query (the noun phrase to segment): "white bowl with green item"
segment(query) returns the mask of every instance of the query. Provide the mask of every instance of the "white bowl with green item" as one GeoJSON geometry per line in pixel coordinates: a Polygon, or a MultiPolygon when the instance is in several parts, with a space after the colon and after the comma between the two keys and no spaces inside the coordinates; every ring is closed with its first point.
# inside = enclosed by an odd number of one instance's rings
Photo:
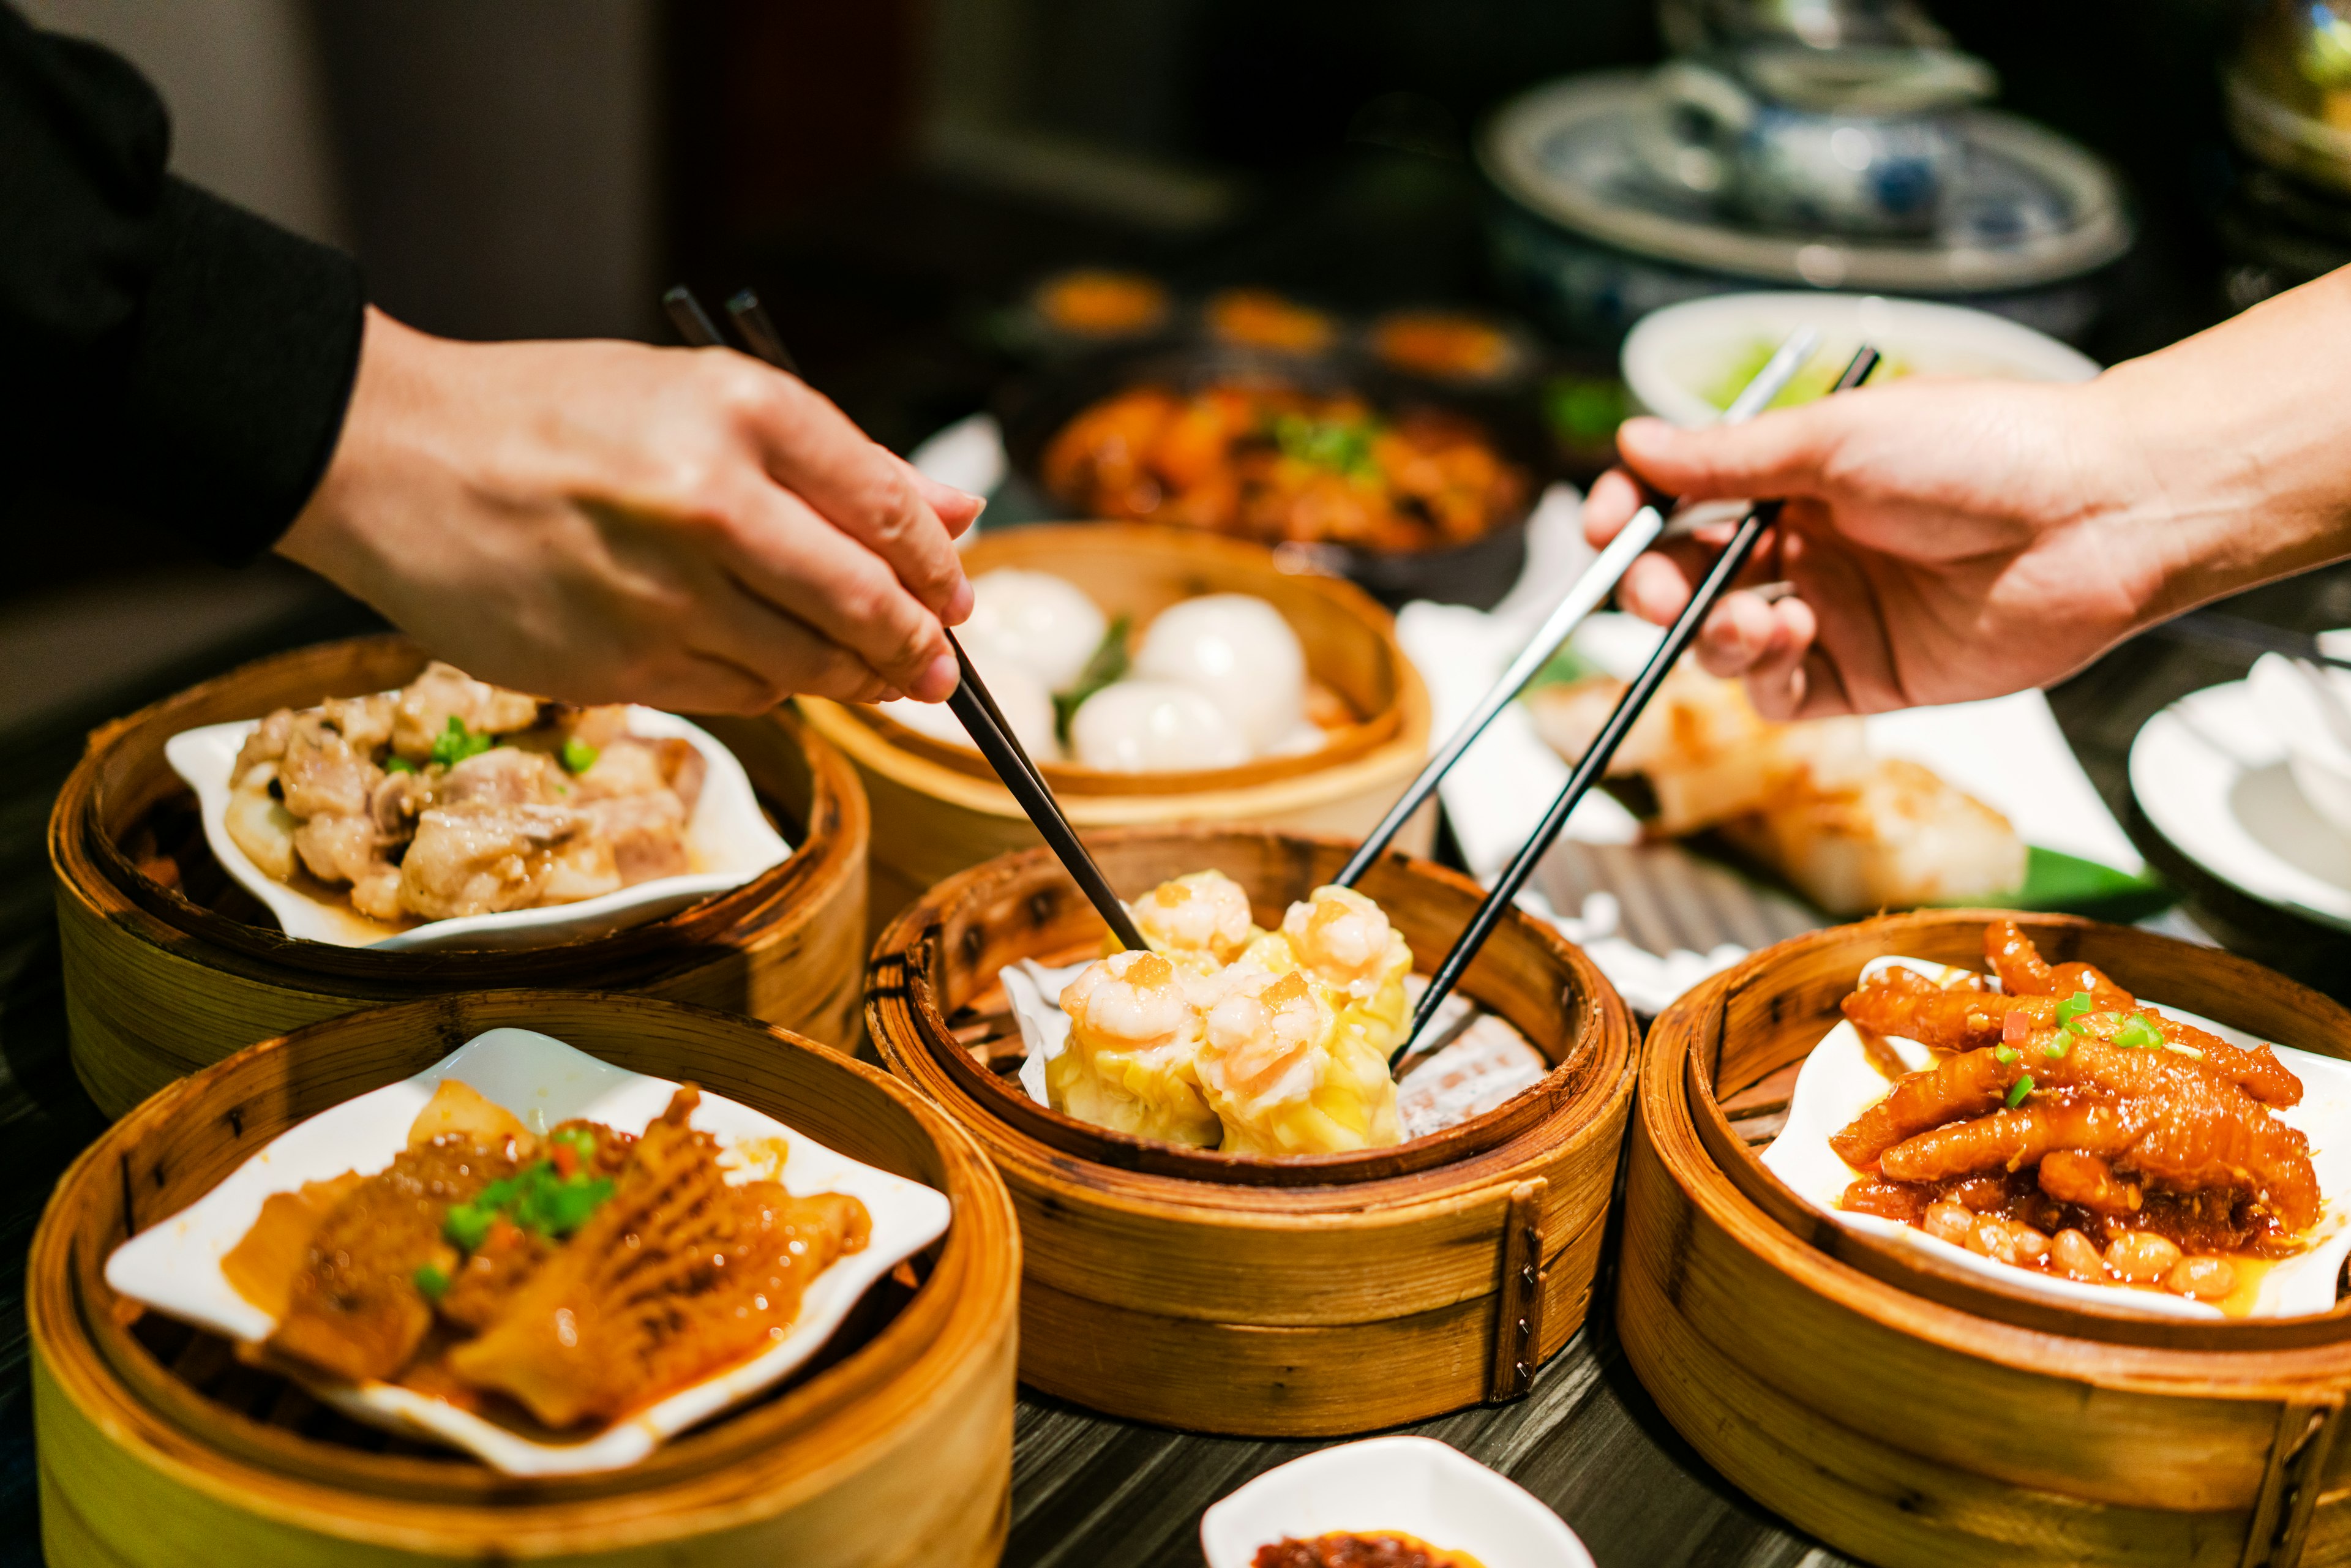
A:
{"type": "Polygon", "coordinates": [[[1823,334],[1821,347],[1771,407],[1806,403],[1825,393],[1861,344],[1866,342],[1885,356],[1872,385],[1911,375],[1965,376],[2053,382],[2087,382],[2100,371],[2096,362],[2063,342],[1997,315],[1962,307],[1884,296],[1788,291],[1731,294],[1687,301],[1649,313],[1628,334],[1620,354],[1621,371],[1635,410],[1688,427],[1711,423],[1781,342],[1800,326],[1812,325],[1823,334]]]}

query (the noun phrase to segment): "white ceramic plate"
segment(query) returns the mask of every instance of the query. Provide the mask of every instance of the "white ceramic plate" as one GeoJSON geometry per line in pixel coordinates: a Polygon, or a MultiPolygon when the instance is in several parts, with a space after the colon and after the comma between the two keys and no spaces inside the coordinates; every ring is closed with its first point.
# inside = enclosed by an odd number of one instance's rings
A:
{"type": "MultiPolygon", "coordinates": [[[[1784,1129],[1761,1157],[1762,1163],[1799,1195],[1848,1229],[1894,1241],[2005,1288],[2060,1302],[2154,1316],[2220,1318],[2219,1307],[2165,1293],[2085,1283],[1997,1262],[1893,1219],[1840,1210],[1836,1201],[1859,1173],[1836,1155],[1827,1141],[1886,1093],[1891,1085],[1871,1063],[1851,1022],[1841,1020],[1811,1053],[1799,1073],[1784,1129]]],[[[2276,1056],[2304,1082],[2304,1101],[2272,1113],[2307,1134],[2324,1204],[2313,1248],[2278,1264],[2264,1276],[2249,1316],[2286,1317],[2325,1312],[2335,1305],[2336,1279],[2351,1246],[2351,1062],[2274,1045],[2276,1056]]],[[[2192,1013],[2143,998],[2144,1006],[2241,1045],[2261,1043],[2249,1034],[2192,1013]]],[[[1895,956],[1872,960],[1864,977],[1897,964],[1938,980],[1953,971],[1931,961],[1895,956]]],[[[1928,1051],[1915,1041],[1888,1038],[1913,1071],[1928,1064],[1928,1051]]]]}
{"type": "Polygon", "coordinates": [[[2004,318],[1963,307],[1882,296],[1788,291],[1713,296],[1669,306],[1644,317],[1624,341],[1619,366],[1634,399],[1641,407],[1677,425],[1712,423],[1721,413],[1704,393],[1722,382],[1729,368],[1761,343],[1768,350],[1803,324],[1817,327],[1825,340],[1818,354],[1840,365],[1865,340],[1916,374],[1959,375],[2055,382],[2085,382],[2099,373],[2096,363],[2064,343],[2004,318]]]}
{"type": "Polygon", "coordinates": [[[2255,898],[2331,925],[2351,930],[2351,843],[2312,808],[2293,778],[2287,755],[2267,725],[2244,682],[2232,682],[2192,693],[2157,713],[2141,729],[2130,748],[2129,779],[2134,794],[2150,823],[2186,857],[2211,874],[2255,898]]]}
{"type": "Polygon", "coordinates": [[[790,849],[764,815],[739,761],[710,734],[680,716],[633,706],[628,715],[628,732],[649,738],[685,738],[703,755],[706,767],[703,789],[685,831],[691,873],[653,879],[576,903],[428,922],[387,936],[390,927],[357,914],[342,896],[319,899],[263,873],[234,842],[224,825],[235,756],[258,721],[225,723],[181,732],[165,743],[166,760],[197,794],[207,844],[230,875],[271,910],[288,936],[342,946],[414,950],[445,947],[512,948],[564,942],[608,933],[661,917],[699,899],[742,885],[788,858],[790,849]]]}
{"type": "MultiPolygon", "coordinates": [[[[251,1229],[267,1197],[350,1171],[380,1172],[406,1145],[409,1128],[443,1079],[456,1078],[538,1128],[580,1116],[638,1134],[666,1108],[676,1083],[613,1067],[543,1034],[506,1027],[485,1032],[422,1073],[346,1102],[285,1132],[193,1206],[123,1243],[107,1260],[106,1280],[113,1290],[162,1312],[247,1343],[266,1339],[277,1321],[236,1292],[221,1270],[220,1259],[251,1229]]],[[[360,1420],[451,1444],[512,1475],[540,1476],[605,1470],[636,1463],[662,1442],[770,1386],[815,1354],[871,1285],[946,1231],[950,1200],[929,1187],[859,1163],[743,1104],[705,1092],[691,1120],[726,1147],[730,1180],[779,1179],[795,1197],[836,1191],[860,1199],[872,1225],[867,1248],[839,1260],[808,1286],[797,1322],[769,1350],[684,1388],[583,1441],[540,1443],[436,1399],[384,1383],[313,1385],[321,1400],[360,1420]]]]}
{"type": "Polygon", "coordinates": [[[1206,1511],[1200,1523],[1201,1543],[1209,1568],[1249,1568],[1258,1548],[1287,1537],[1308,1539],[1329,1532],[1393,1531],[1416,1535],[1433,1546],[1472,1555],[1486,1568],[1593,1568],[1593,1559],[1572,1530],[1551,1509],[1523,1489],[1444,1443],[1418,1437],[1386,1437],[1326,1448],[1262,1474],[1206,1511]]]}

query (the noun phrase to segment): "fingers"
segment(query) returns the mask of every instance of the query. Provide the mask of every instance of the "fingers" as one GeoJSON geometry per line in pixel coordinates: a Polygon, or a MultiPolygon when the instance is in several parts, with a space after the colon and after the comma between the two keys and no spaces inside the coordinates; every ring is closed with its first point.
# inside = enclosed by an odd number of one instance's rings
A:
{"type": "Polygon", "coordinates": [[[1621,468],[1610,468],[1594,481],[1585,499],[1581,517],[1586,541],[1594,549],[1603,549],[1612,541],[1646,501],[1638,484],[1621,468]]]}
{"type": "Polygon", "coordinates": [[[979,517],[987,504],[985,499],[931,477],[901,457],[901,463],[922,497],[944,524],[951,538],[960,538],[979,517]]]}
{"type": "Polygon", "coordinates": [[[1625,465],[1657,490],[1690,500],[1811,493],[1818,487],[1821,471],[1842,432],[1859,394],[1847,394],[1799,408],[1771,413],[1746,423],[1683,430],[1649,416],[1628,421],[1618,430],[1617,445],[1625,465]]]}
{"type": "Polygon", "coordinates": [[[932,505],[925,483],[907,464],[869,439],[831,402],[793,378],[763,371],[762,380],[743,398],[749,433],[769,474],[836,528],[879,557],[928,612],[939,617],[968,612],[968,586],[948,527],[932,505]]]}
{"type": "Polygon", "coordinates": [[[789,695],[808,695],[862,704],[900,694],[855,653],[713,570],[691,579],[694,612],[681,645],[655,659],[642,682],[675,696],[644,695],[635,699],[695,711],[760,713],[789,695]]]}
{"type": "Polygon", "coordinates": [[[869,669],[901,691],[925,701],[941,701],[955,686],[958,670],[939,619],[916,599],[880,556],[843,533],[792,493],[752,480],[728,510],[733,519],[719,540],[720,561],[746,592],[859,657],[869,669]]]}

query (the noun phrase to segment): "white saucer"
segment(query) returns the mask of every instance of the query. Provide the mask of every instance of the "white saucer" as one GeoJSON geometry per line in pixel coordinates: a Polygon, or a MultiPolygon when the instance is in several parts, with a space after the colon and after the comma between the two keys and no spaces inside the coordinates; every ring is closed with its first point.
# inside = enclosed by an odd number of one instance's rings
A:
{"type": "Polygon", "coordinates": [[[2285,751],[2264,723],[2244,681],[2212,686],[2179,699],[2147,720],[2134,741],[2129,757],[2129,782],[2148,821],[2187,858],[2215,877],[2261,901],[2338,928],[2351,929],[2351,842],[2319,816],[2294,782],[2285,751]]]}

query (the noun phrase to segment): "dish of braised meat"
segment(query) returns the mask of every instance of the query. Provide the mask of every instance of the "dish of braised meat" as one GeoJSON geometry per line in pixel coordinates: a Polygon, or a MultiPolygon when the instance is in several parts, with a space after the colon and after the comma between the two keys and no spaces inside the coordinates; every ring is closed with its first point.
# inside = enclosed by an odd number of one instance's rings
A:
{"type": "Polygon", "coordinates": [[[1186,394],[1161,386],[1132,387],[1083,409],[1052,438],[1040,462],[1041,478],[1054,497],[1089,516],[1191,526],[1270,542],[1325,542],[1407,552],[1469,543],[1519,515],[1529,495],[1530,476],[1500,455],[1482,426],[1462,415],[1429,407],[1383,413],[1357,395],[1318,396],[1280,385],[1234,382],[1186,394]]]}
{"type": "Polygon", "coordinates": [[[272,712],[252,730],[234,763],[225,825],[233,842],[268,877],[330,895],[339,889],[359,915],[392,926],[575,902],[693,870],[686,837],[707,763],[691,741],[632,735],[625,706],[572,707],[488,685],[437,661],[400,690],[272,712]]]}
{"type": "Polygon", "coordinates": [[[1331,1532],[1310,1538],[1287,1537],[1257,1549],[1251,1568],[1481,1568],[1478,1561],[1463,1553],[1436,1548],[1419,1538],[1395,1531],[1331,1532]]]}
{"type": "Polygon", "coordinates": [[[590,1121],[568,1121],[538,1135],[462,1082],[444,1080],[411,1128],[407,1146],[380,1173],[346,1175],[269,1197],[252,1228],[221,1262],[237,1293],[277,1319],[262,1354],[277,1364],[337,1382],[390,1381],[517,1427],[560,1431],[611,1423],[763,1350],[787,1334],[809,1284],[841,1256],[862,1249],[871,1227],[862,1203],[835,1192],[796,1197],[773,1180],[726,1181],[716,1139],[689,1125],[699,1091],[682,1084],[663,1114],[636,1137],[590,1121]]]}
{"type": "Polygon", "coordinates": [[[1933,1062],[1898,1078],[1889,1092],[1829,1139],[1834,1153],[1861,1175],[1844,1194],[1841,1207],[1898,1221],[2007,1264],[2073,1280],[2224,1302],[2255,1281],[2268,1263],[2304,1249],[2323,1206],[2306,1135],[2271,1113],[2301,1103],[2304,1084],[2266,1045],[2241,1047],[2150,1009],[2088,964],[2050,965],[2012,921],[1989,925],[1984,946],[1991,975],[1955,974],[1943,984],[1897,964],[1869,977],[1841,1006],[1874,1054],[1893,1055],[1885,1036],[1928,1046],[1933,1062]]]}

